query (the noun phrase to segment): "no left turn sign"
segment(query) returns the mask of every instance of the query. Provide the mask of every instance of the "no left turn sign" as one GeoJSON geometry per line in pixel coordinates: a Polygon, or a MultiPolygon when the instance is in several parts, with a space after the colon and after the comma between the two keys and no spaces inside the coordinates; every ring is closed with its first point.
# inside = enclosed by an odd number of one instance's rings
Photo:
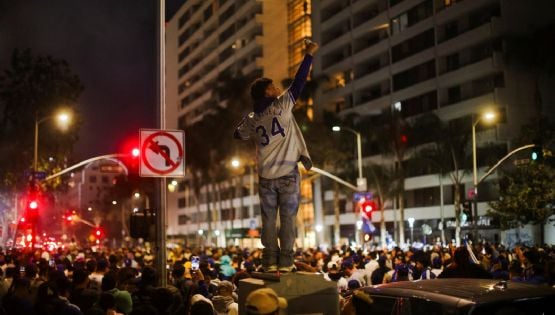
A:
{"type": "Polygon", "coordinates": [[[140,158],[140,176],[145,177],[183,177],[185,174],[184,141],[185,135],[183,131],[179,130],[168,130],[140,129],[140,143],[141,147],[140,158]]]}

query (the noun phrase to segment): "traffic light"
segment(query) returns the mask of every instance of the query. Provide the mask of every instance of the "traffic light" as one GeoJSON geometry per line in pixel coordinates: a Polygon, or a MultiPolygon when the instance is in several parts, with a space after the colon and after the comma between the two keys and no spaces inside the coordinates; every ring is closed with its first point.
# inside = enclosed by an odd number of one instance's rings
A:
{"type": "Polygon", "coordinates": [[[365,200],[361,202],[361,208],[362,214],[363,214],[368,218],[369,218],[370,220],[372,211],[376,210],[377,208],[376,203],[372,200],[365,200]]]}
{"type": "Polygon", "coordinates": [[[28,208],[34,210],[38,209],[38,201],[33,199],[34,200],[30,200],[28,204],[28,208]]]}
{"type": "Polygon", "coordinates": [[[468,221],[472,221],[472,205],[471,201],[464,201],[462,204],[462,215],[465,217],[464,222],[468,221]]]}
{"type": "Polygon", "coordinates": [[[370,242],[372,239],[372,234],[370,233],[364,233],[363,240],[363,242],[370,242]]]}
{"type": "Polygon", "coordinates": [[[543,150],[542,146],[538,145],[536,145],[536,146],[532,148],[531,155],[531,160],[535,162],[541,162],[543,159],[543,150]]]}
{"type": "Polygon", "coordinates": [[[39,212],[39,208],[40,204],[37,198],[33,196],[32,196],[28,198],[26,207],[25,216],[28,222],[29,221],[33,221],[33,222],[38,218],[39,212]]]}

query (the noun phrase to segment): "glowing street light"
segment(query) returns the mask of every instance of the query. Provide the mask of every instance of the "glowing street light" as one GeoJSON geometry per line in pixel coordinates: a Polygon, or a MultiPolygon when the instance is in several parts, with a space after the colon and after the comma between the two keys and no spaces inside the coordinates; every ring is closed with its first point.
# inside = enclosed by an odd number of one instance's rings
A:
{"type": "Polygon", "coordinates": [[[59,127],[63,130],[67,129],[71,121],[72,116],[70,112],[64,110],[59,112],[59,113],[55,115],[49,116],[39,119],[37,115],[35,117],[35,124],[34,147],[33,171],[36,172],[38,165],[38,145],[39,129],[39,125],[43,122],[50,119],[55,119],[57,122],[59,127]]]}
{"type": "MultiPolygon", "coordinates": [[[[476,126],[482,119],[488,122],[492,122],[497,115],[493,112],[487,112],[477,118],[472,124],[472,147],[473,169],[473,205],[474,203],[473,216],[474,220],[477,220],[477,196],[478,192],[477,188],[478,184],[477,165],[476,134],[476,126]]],[[[476,224],[474,224],[474,229],[476,233],[476,224]]],[[[474,237],[478,237],[475,234],[474,237]]]]}
{"type": "Polygon", "coordinates": [[[354,134],[355,134],[356,138],[357,148],[357,158],[358,170],[357,187],[359,191],[364,191],[367,189],[367,185],[366,180],[362,175],[362,162],[361,133],[350,128],[338,126],[333,126],[331,131],[338,132],[345,130],[350,132],[354,134]]]}

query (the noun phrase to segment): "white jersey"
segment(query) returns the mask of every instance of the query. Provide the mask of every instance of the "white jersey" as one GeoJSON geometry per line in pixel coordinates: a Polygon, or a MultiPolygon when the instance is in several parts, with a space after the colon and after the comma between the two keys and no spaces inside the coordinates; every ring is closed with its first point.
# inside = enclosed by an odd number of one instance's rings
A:
{"type": "Polygon", "coordinates": [[[292,113],[292,109],[295,102],[288,89],[263,111],[259,113],[250,112],[237,128],[240,138],[243,140],[253,139],[256,143],[258,172],[260,177],[271,179],[287,175],[293,171],[302,156],[310,160],[304,139],[292,113]]]}

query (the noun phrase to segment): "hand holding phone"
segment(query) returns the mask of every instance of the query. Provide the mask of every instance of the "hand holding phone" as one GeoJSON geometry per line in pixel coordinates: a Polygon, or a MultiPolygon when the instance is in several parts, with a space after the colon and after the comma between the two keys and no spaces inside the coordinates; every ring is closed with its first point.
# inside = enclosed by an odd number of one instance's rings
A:
{"type": "Polygon", "coordinates": [[[191,270],[194,271],[198,270],[199,268],[200,262],[200,258],[197,256],[192,256],[191,261],[191,270]]]}

